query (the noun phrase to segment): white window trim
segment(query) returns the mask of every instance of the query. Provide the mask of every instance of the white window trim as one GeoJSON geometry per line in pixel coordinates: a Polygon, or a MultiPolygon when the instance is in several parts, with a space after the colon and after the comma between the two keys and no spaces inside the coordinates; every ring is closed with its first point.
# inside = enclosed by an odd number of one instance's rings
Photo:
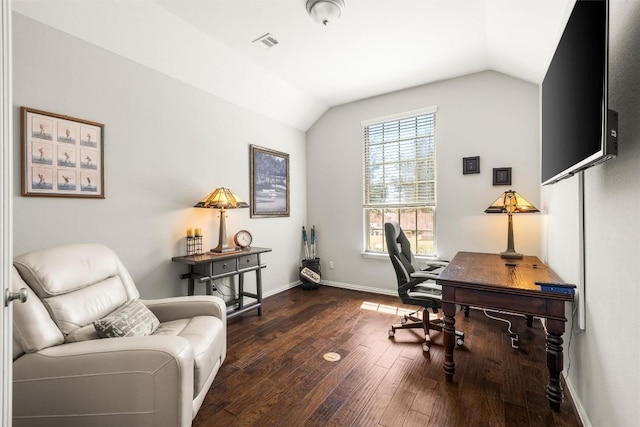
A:
{"type": "MultiPolygon", "coordinates": [[[[373,125],[389,121],[400,120],[417,116],[437,113],[438,109],[437,105],[427,107],[393,114],[370,119],[362,120],[361,125],[363,128],[370,125],[373,125]]],[[[366,231],[366,228],[364,215],[362,215],[363,223],[363,230],[362,234],[363,240],[363,249],[361,253],[362,258],[367,259],[384,259],[388,258],[388,254],[384,252],[371,252],[364,249],[367,243],[365,235],[366,231]]],[[[435,255],[431,256],[415,254],[416,259],[421,262],[427,262],[440,259],[435,255]]],[[[437,237],[434,229],[434,251],[438,245],[436,241],[437,237]]],[[[436,201],[437,199],[437,185],[436,187],[436,201]]]]}
{"type": "MultiPolygon", "coordinates": [[[[361,257],[364,259],[380,260],[387,261],[389,260],[389,255],[385,252],[361,252],[361,257]]],[[[415,259],[420,263],[427,263],[433,261],[442,261],[438,256],[430,256],[420,255],[414,254],[415,259]]]]}
{"type": "Polygon", "coordinates": [[[404,119],[417,116],[429,114],[436,113],[438,109],[437,105],[419,109],[380,117],[361,121],[361,124],[363,127],[384,122],[404,119]]]}

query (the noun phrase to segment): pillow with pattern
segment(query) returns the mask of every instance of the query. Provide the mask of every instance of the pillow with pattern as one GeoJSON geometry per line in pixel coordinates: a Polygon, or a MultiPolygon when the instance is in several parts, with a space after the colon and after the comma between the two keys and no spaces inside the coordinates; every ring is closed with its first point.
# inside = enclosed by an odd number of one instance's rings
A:
{"type": "Polygon", "coordinates": [[[143,303],[138,300],[132,300],[124,304],[113,312],[101,319],[92,323],[101,338],[129,337],[134,336],[143,336],[152,334],[158,327],[160,323],[158,319],[143,303]]]}

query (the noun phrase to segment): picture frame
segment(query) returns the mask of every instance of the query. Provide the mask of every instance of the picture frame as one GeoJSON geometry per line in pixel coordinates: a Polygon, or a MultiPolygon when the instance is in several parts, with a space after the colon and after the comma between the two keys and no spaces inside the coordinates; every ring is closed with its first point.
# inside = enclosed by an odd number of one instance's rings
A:
{"type": "Polygon", "coordinates": [[[286,217],[290,216],[289,166],[289,154],[256,145],[250,145],[250,218],[286,217]]]}
{"type": "Polygon", "coordinates": [[[104,199],[104,124],[30,108],[22,106],[20,110],[21,114],[21,196],[95,198],[104,199]]]}
{"type": "Polygon", "coordinates": [[[475,156],[471,157],[463,157],[463,174],[476,174],[480,173],[480,156],[475,156]]]}
{"type": "Polygon", "coordinates": [[[511,185],[511,181],[512,169],[511,167],[505,167],[501,168],[493,168],[493,186],[502,185],[511,185]]]}

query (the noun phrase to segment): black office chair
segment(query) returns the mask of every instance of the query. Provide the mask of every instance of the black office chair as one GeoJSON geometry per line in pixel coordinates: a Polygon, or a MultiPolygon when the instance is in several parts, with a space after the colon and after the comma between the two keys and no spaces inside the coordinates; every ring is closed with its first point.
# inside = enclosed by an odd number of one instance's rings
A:
{"type": "MultiPolygon", "coordinates": [[[[429,308],[436,314],[441,306],[442,294],[441,287],[436,284],[435,280],[448,263],[444,261],[437,261],[429,262],[426,269],[421,269],[411,251],[410,243],[398,223],[393,221],[385,223],[385,235],[387,250],[397,276],[399,295],[403,303],[422,307],[422,319],[416,316],[419,310],[403,316],[400,325],[392,325],[389,331],[389,337],[394,338],[396,329],[405,329],[422,328],[425,333],[425,341],[423,345],[423,351],[428,352],[431,344],[430,329],[442,332],[443,328],[443,319],[429,320],[429,308]]],[[[464,342],[464,333],[456,331],[456,342],[460,347],[464,342]]]]}

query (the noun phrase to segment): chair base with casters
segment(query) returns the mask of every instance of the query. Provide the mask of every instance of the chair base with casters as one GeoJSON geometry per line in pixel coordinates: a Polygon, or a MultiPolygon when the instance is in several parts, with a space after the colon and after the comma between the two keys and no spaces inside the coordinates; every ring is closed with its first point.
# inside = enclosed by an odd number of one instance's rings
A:
{"type": "MultiPolygon", "coordinates": [[[[422,319],[416,316],[420,309],[409,314],[405,314],[401,320],[401,324],[392,325],[390,330],[388,332],[390,338],[394,338],[396,329],[423,329],[425,333],[425,341],[422,345],[423,352],[429,352],[431,345],[431,341],[430,330],[434,330],[439,332],[443,332],[443,320],[440,318],[432,320],[429,318],[430,314],[429,310],[426,308],[422,308],[422,319]]],[[[459,346],[463,346],[465,337],[464,333],[459,331],[455,331],[456,339],[456,344],[459,346]]]]}

